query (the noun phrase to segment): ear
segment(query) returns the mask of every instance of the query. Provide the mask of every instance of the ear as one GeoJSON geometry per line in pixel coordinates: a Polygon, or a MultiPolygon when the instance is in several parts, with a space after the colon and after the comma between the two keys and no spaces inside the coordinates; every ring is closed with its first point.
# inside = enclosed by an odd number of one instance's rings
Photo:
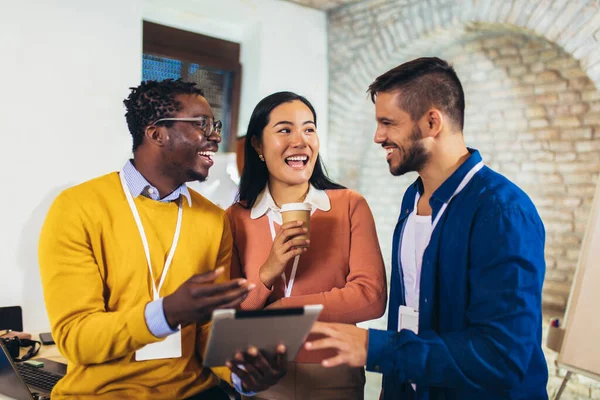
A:
{"type": "Polygon", "coordinates": [[[255,135],[251,139],[251,144],[252,146],[259,155],[263,154],[263,148],[262,144],[255,135]]]}
{"type": "Polygon", "coordinates": [[[146,127],[145,132],[145,138],[148,142],[152,144],[160,147],[164,146],[167,140],[168,140],[168,136],[167,129],[152,125],[146,127]]]}
{"type": "Polygon", "coordinates": [[[426,112],[421,121],[421,130],[426,134],[423,136],[436,138],[444,127],[445,120],[443,114],[437,109],[433,108],[426,112]]]}

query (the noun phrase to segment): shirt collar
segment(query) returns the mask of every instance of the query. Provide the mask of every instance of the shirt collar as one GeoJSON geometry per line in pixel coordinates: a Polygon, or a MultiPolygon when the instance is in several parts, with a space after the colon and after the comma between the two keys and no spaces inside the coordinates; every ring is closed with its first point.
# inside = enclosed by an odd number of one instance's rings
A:
{"type": "Polygon", "coordinates": [[[191,197],[188,187],[185,183],[163,198],[159,198],[159,191],[146,180],[140,172],[136,169],[131,160],[128,160],[121,171],[125,179],[127,186],[130,191],[133,198],[135,198],[141,195],[162,202],[168,202],[177,200],[180,196],[184,196],[187,200],[189,206],[191,207],[192,204],[191,197]]]}
{"type": "MultiPolygon", "coordinates": [[[[478,150],[470,148],[468,148],[470,155],[468,159],[448,178],[442,184],[432,195],[432,197],[438,200],[442,203],[449,201],[464,178],[472,168],[482,160],[482,158],[478,150]]],[[[424,190],[421,178],[419,177],[415,183],[420,194],[422,194],[424,190]]]]}
{"type": "MultiPolygon", "coordinates": [[[[268,185],[259,195],[251,211],[251,219],[257,219],[264,215],[271,209],[277,212],[281,212],[275,203],[270,193],[268,185]]],[[[318,209],[325,212],[331,210],[331,204],[328,196],[325,190],[319,190],[310,185],[310,187],[304,202],[312,205],[313,213],[318,209]]]]}

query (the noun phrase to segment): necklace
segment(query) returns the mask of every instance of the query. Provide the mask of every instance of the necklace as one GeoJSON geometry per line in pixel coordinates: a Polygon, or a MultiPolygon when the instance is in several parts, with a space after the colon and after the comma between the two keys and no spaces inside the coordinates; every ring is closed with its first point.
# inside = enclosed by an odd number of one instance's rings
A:
{"type": "MultiPolygon", "coordinates": [[[[301,196],[294,202],[300,202],[298,203],[304,202],[304,201],[306,198],[310,189],[310,183],[307,189],[302,196],[301,196]]],[[[278,208],[281,208],[280,204],[273,198],[273,200],[275,204],[278,208]]]]}

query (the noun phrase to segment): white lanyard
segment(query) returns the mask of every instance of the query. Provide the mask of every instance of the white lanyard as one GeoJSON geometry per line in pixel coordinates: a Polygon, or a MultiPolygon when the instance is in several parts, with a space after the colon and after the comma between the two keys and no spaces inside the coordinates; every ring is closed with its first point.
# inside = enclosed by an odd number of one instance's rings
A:
{"type": "MultiPolygon", "coordinates": [[[[451,200],[463,190],[473,177],[484,165],[483,161],[481,161],[473,167],[471,169],[465,176],[451,197],[444,203],[433,221],[429,236],[425,248],[427,247],[435,229],[447,207],[451,200]]],[[[401,249],[399,257],[401,261],[404,245],[413,246],[407,249],[408,258],[412,265],[414,271],[417,271],[416,241],[412,238],[408,244],[404,240],[404,233],[415,236],[414,227],[408,227],[405,225],[402,231],[402,240],[401,249]]],[[[418,190],[415,197],[414,209],[407,219],[406,224],[412,223],[413,225],[416,224],[415,217],[417,213],[418,202],[420,197],[418,190]]],[[[418,278],[416,284],[418,287],[420,284],[420,273],[415,274],[418,278]]],[[[412,310],[415,311],[412,307],[408,307],[412,310]]]]}
{"type": "MultiPolygon", "coordinates": [[[[443,204],[438,213],[435,219],[432,224],[430,239],[436,226],[440,220],[441,216],[442,216],[451,200],[464,189],[464,188],[470,181],[473,177],[484,165],[483,161],[481,161],[473,167],[465,176],[451,197],[443,204]]],[[[420,197],[418,190],[415,197],[414,211],[416,215],[416,210],[418,205],[418,201],[420,197]]]]}
{"type": "MultiPolygon", "coordinates": [[[[294,261],[290,277],[289,284],[286,283],[285,270],[281,276],[283,280],[285,291],[285,297],[290,297],[292,290],[297,269],[299,261],[300,255],[297,255],[294,259],[294,261]]],[[[275,232],[274,224],[271,218],[268,215],[269,222],[272,239],[273,241],[276,235],[275,232]]]]}
{"type": "Polygon", "coordinates": [[[125,181],[124,175],[121,171],[120,176],[121,183],[132,213],[140,234],[146,257],[151,279],[153,291],[153,299],[158,301],[160,292],[168,271],[171,265],[172,261],[178,242],[180,234],[182,218],[182,196],[180,196],[178,204],[178,214],[176,227],[171,248],[164,266],[158,287],[156,286],[151,261],[149,247],[147,237],[144,230],[141,219],[131,194],[125,181]]]}

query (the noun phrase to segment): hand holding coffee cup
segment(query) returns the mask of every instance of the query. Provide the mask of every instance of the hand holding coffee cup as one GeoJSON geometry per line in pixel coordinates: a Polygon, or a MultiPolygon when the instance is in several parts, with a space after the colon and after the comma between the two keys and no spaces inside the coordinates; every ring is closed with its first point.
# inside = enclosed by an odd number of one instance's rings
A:
{"type": "Polygon", "coordinates": [[[275,280],[279,278],[284,271],[289,261],[295,257],[304,253],[310,244],[309,236],[310,216],[310,204],[300,203],[289,203],[292,204],[303,204],[303,206],[291,206],[284,204],[281,209],[283,223],[279,231],[274,238],[271,250],[267,260],[261,267],[259,271],[259,276],[266,288],[271,288],[275,280]]]}

